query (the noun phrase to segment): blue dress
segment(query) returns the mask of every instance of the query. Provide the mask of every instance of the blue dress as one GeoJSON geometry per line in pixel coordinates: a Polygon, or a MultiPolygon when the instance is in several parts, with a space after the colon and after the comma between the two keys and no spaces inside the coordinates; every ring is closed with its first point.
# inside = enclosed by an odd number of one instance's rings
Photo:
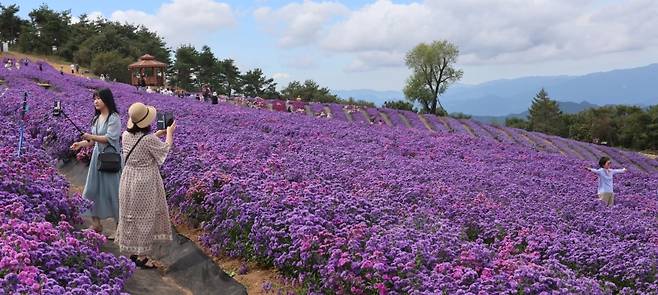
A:
{"type": "MultiPolygon", "coordinates": [[[[96,142],[94,146],[89,166],[89,169],[83,194],[85,198],[93,202],[92,207],[83,215],[92,216],[98,216],[100,219],[111,218],[118,222],[119,218],[119,205],[118,198],[119,184],[121,176],[121,171],[114,173],[98,171],[98,155],[108,144],[96,142]]],[[[120,140],[121,128],[121,120],[118,114],[113,113],[104,122],[96,121],[91,130],[93,135],[104,135],[108,137],[108,143],[115,147],[118,152],[121,152],[120,140]]],[[[108,147],[106,151],[113,151],[112,147],[108,147]]]]}

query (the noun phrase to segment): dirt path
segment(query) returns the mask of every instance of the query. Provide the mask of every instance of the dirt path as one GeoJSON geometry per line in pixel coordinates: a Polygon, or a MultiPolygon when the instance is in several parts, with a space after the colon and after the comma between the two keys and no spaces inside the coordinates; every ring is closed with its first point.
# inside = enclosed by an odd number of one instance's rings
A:
{"type": "MultiPolygon", "coordinates": [[[[238,258],[212,256],[212,258],[217,265],[231,275],[238,282],[245,286],[248,294],[264,295],[262,294],[269,294],[263,290],[263,285],[268,282],[272,284],[274,290],[280,290],[282,294],[297,293],[301,292],[298,288],[285,285],[276,270],[261,267],[254,263],[250,263],[238,258]],[[244,273],[240,273],[241,268],[246,268],[248,270],[244,273]]],[[[179,233],[192,241],[203,250],[208,256],[212,255],[201,245],[200,238],[203,232],[199,229],[194,229],[182,224],[175,224],[176,228],[179,233]]]]}
{"type": "MultiPolygon", "coordinates": [[[[190,239],[176,232],[171,243],[158,248],[153,256],[157,258],[162,267],[155,269],[145,269],[137,268],[132,276],[126,283],[124,291],[133,294],[189,295],[194,294],[228,294],[232,295],[259,294],[256,290],[248,292],[246,288],[221,269],[218,264],[201,249],[190,239]]],[[[70,196],[78,196],[83,190],[87,169],[86,165],[75,162],[66,163],[61,162],[57,165],[59,173],[67,178],[71,185],[69,189],[70,196]]],[[[111,219],[102,220],[104,235],[108,237],[114,236],[116,229],[115,221],[111,219]]],[[[109,240],[102,248],[104,252],[112,253],[116,256],[122,255],[117,245],[113,241],[109,240]]],[[[82,228],[89,228],[91,224],[91,218],[84,217],[82,228]]],[[[255,285],[261,282],[256,280],[255,285]]]]}
{"type": "MultiPolygon", "coordinates": [[[[255,264],[237,258],[223,257],[214,257],[200,243],[201,230],[188,227],[184,225],[174,224],[177,234],[189,240],[206,258],[212,264],[224,271],[229,279],[233,280],[242,285],[246,290],[247,294],[267,294],[263,289],[263,285],[267,283],[272,285],[274,292],[280,291],[284,294],[293,293],[300,293],[299,288],[286,286],[275,269],[261,267],[255,264]]],[[[195,293],[190,287],[180,283],[180,278],[163,274],[163,270],[144,270],[138,268],[134,275],[127,283],[125,291],[134,294],[199,294],[198,289],[195,293]]],[[[86,166],[79,164],[60,164],[59,172],[68,179],[71,185],[69,190],[71,194],[83,192],[86,175],[86,166]]],[[[109,236],[113,235],[116,227],[112,219],[103,220],[104,235],[109,236]]],[[[104,251],[119,255],[119,250],[114,243],[109,242],[104,247],[104,251]]],[[[85,226],[89,227],[92,222],[87,219],[85,226]]],[[[189,246],[182,250],[191,251],[189,246]]],[[[195,255],[197,260],[201,258],[195,255]]]]}
{"type": "MultiPolygon", "coordinates": [[[[13,51],[0,53],[0,57],[7,56],[11,56],[19,59],[23,58],[27,58],[34,62],[40,60],[44,61],[55,69],[58,70],[62,69],[65,74],[71,75],[71,71],[70,68],[71,62],[66,61],[61,58],[57,56],[49,56],[30,54],[26,54],[13,51]]],[[[92,74],[90,69],[82,67],[79,68],[79,74],[72,74],[76,76],[82,77],[99,78],[92,74]]]]}

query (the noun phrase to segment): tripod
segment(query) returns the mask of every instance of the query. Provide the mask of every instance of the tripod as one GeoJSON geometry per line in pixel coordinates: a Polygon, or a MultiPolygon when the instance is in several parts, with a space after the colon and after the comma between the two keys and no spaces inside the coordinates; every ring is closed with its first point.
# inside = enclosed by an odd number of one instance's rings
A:
{"type": "Polygon", "coordinates": [[[25,126],[26,114],[28,110],[27,97],[28,96],[27,92],[24,92],[24,95],[22,103],[21,113],[21,117],[19,133],[19,142],[18,147],[17,156],[20,157],[24,141],[25,126]]]}

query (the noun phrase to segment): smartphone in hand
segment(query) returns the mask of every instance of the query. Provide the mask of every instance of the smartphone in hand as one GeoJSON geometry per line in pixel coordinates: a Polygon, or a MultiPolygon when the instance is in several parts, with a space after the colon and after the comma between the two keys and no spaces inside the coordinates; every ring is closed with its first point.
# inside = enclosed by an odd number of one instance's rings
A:
{"type": "Polygon", "coordinates": [[[164,130],[172,124],[174,120],[174,116],[172,112],[158,112],[157,115],[157,129],[160,130],[164,130]]]}

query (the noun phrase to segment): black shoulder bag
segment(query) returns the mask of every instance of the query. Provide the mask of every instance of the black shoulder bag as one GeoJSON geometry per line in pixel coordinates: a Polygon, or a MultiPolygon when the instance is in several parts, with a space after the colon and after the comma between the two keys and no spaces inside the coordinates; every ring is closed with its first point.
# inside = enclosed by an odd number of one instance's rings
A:
{"type": "Polygon", "coordinates": [[[108,142],[106,146],[103,151],[99,153],[98,158],[98,170],[102,172],[106,172],[113,173],[119,172],[121,169],[121,156],[114,146],[108,142]],[[115,151],[111,152],[106,151],[109,146],[115,151]]]}
{"type": "MultiPolygon", "coordinates": [[[[121,156],[118,150],[108,141],[104,149],[99,153],[98,158],[98,170],[102,172],[115,173],[119,172],[121,169],[121,156]],[[106,151],[110,147],[115,151],[106,151]]],[[[107,124],[109,118],[105,120],[107,124]]]]}
{"type": "Polygon", "coordinates": [[[143,134],[133,146],[127,155],[125,159],[125,162],[123,163],[127,163],[129,157],[135,148],[142,139],[147,134],[143,134]]]}

